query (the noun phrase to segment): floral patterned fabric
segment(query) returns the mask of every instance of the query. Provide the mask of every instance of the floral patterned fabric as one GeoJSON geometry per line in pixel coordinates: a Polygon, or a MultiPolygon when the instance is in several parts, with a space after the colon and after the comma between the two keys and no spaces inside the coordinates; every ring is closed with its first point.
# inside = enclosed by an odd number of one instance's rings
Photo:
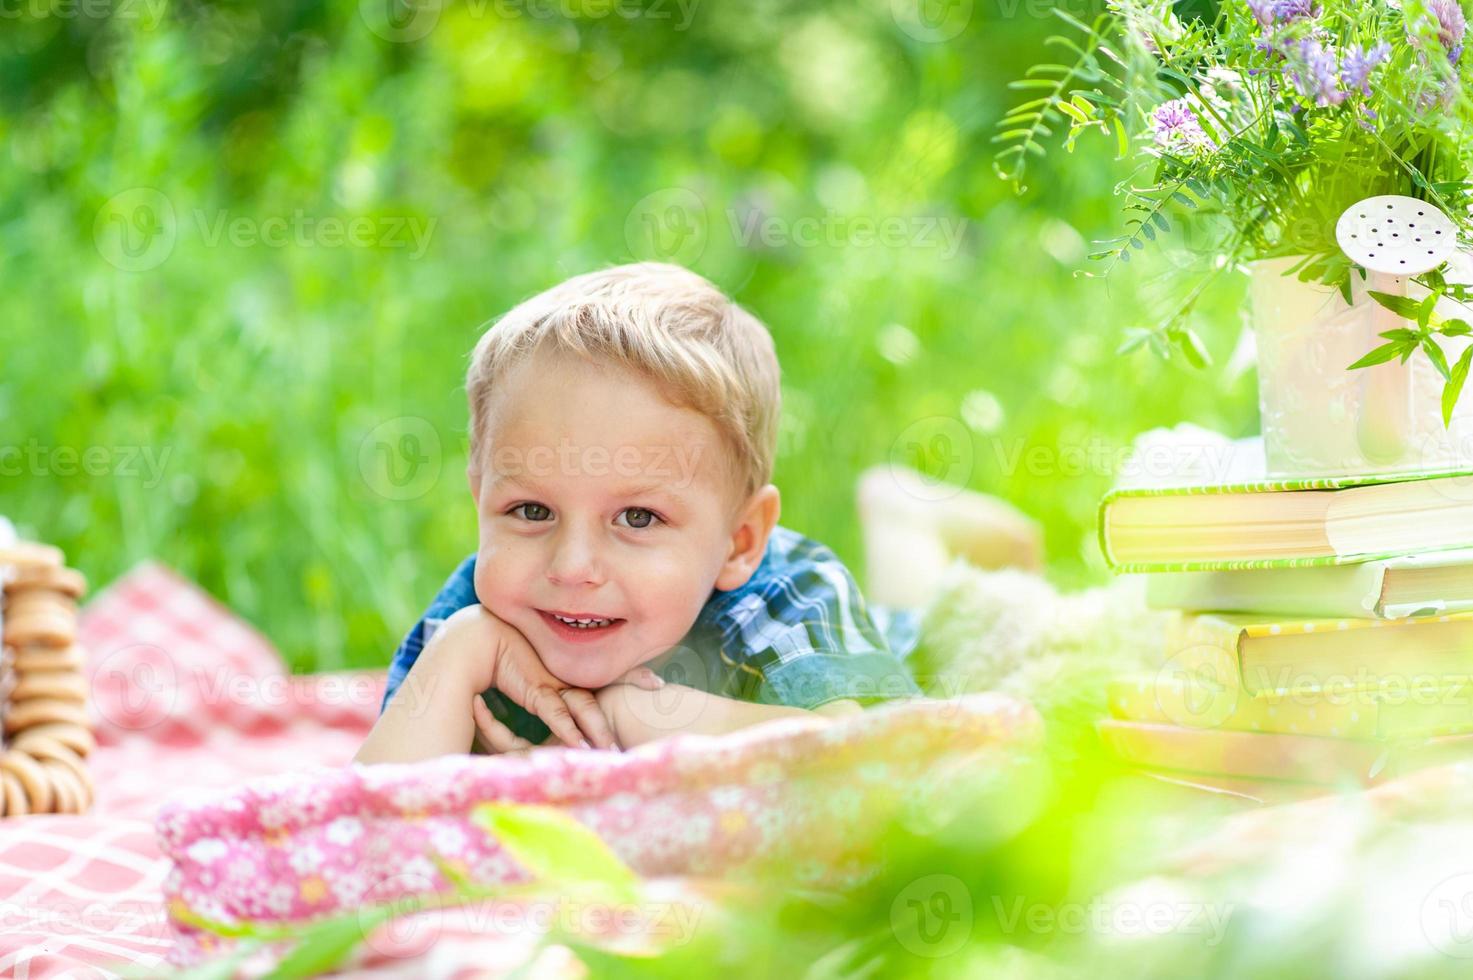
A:
{"type": "Polygon", "coordinates": [[[522,758],[455,755],[416,764],[351,765],[330,773],[295,773],[259,778],[235,788],[174,796],[155,819],[161,849],[174,863],[163,888],[177,942],[174,961],[187,964],[221,951],[220,943],[180,920],[185,909],[215,921],[300,921],[452,886],[428,857],[433,852],[476,883],[516,882],[526,875],[469,817],[475,804],[490,800],[559,806],[599,835],[642,876],[721,875],[776,861],[796,880],[810,883],[863,878],[866,831],[904,807],[924,806],[928,779],[941,779],[950,764],[986,757],[1008,758],[1039,743],[1043,726],[1032,706],[1001,694],[977,694],[949,701],[916,700],[884,706],[825,726],[802,719],[772,723],[723,737],[678,736],[623,753],[545,748],[522,758]]]}

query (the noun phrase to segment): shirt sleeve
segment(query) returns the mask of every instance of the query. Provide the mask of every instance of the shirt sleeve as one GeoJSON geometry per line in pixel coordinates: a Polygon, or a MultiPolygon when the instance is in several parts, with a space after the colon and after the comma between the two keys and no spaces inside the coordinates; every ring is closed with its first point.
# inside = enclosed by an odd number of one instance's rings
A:
{"type": "Polygon", "coordinates": [[[458,566],[441,588],[422,617],[407,634],[395,652],[389,665],[387,686],[380,710],[382,714],[414,664],[434,631],[453,613],[477,602],[474,586],[475,556],[471,555],[458,566]]]}
{"type": "Polygon", "coordinates": [[[829,548],[787,529],[776,527],[762,562],[747,583],[736,590],[715,593],[697,623],[714,641],[725,670],[734,676],[725,693],[752,701],[812,709],[835,700],[850,699],[867,704],[922,694],[905,663],[890,649],[884,630],[875,622],[852,574],[829,548]]]}

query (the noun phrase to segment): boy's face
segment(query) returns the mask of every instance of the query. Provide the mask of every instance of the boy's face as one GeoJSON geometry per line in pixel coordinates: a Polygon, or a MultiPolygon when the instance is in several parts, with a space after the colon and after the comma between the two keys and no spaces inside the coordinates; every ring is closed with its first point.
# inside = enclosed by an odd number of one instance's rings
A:
{"type": "Polygon", "coordinates": [[[721,436],[712,422],[696,411],[672,406],[649,381],[620,368],[595,365],[575,356],[539,351],[514,368],[492,396],[481,459],[473,462],[469,478],[478,505],[479,547],[475,581],[478,598],[490,611],[522,632],[550,672],[568,684],[590,689],[606,686],[625,672],[666,652],[685,636],[714,587],[730,590],[745,582],[756,562],[732,563],[733,553],[752,546],[737,529],[742,522],[721,436]],[[592,625],[571,625],[558,617],[595,618],[592,625]]]}

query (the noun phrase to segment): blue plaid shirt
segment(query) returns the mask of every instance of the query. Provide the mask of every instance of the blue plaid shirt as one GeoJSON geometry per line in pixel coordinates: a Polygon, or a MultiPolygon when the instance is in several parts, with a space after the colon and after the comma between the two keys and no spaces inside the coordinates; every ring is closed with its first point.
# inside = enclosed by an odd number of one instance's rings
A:
{"type": "MultiPolygon", "coordinates": [[[[917,645],[919,619],[915,612],[867,605],[851,573],[828,547],[778,525],[770,536],[762,561],[744,586],[728,591],[713,590],[688,634],[668,655],[656,659],[654,670],[666,680],[734,699],[810,709],[841,698],[867,703],[921,694],[903,660],[917,645]]],[[[450,614],[476,603],[474,554],[457,568],[397,650],[391,663],[381,714],[418,657],[430,635],[450,614]]],[[[492,689],[481,694],[495,716],[522,737],[539,744],[550,732],[540,720],[492,689]]]]}

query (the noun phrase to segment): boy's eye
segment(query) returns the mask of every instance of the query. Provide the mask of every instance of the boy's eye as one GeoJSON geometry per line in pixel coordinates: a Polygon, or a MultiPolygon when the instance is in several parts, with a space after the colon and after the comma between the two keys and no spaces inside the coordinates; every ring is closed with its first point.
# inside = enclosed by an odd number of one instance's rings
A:
{"type": "Polygon", "coordinates": [[[544,505],[536,503],[522,503],[513,508],[511,513],[516,514],[519,510],[523,519],[536,522],[545,521],[550,517],[550,510],[544,505]]]}
{"type": "Polygon", "coordinates": [[[641,529],[651,526],[658,518],[652,511],[637,507],[630,507],[621,512],[621,516],[626,518],[626,525],[637,529],[641,529]]]}

